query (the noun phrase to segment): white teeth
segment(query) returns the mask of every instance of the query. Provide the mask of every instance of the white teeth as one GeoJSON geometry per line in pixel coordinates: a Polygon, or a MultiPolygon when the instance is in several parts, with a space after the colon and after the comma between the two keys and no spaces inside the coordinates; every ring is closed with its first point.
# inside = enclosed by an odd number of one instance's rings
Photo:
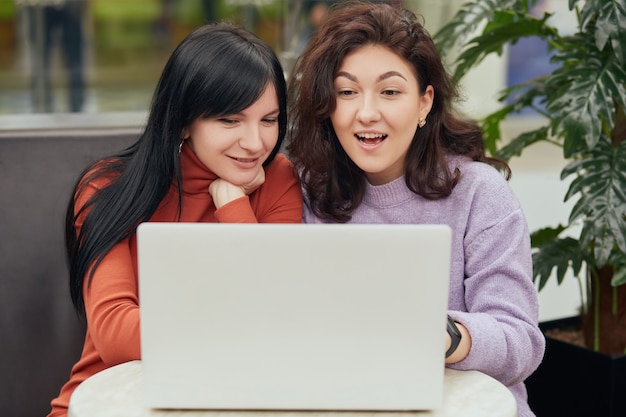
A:
{"type": "Polygon", "coordinates": [[[372,139],[381,138],[385,136],[386,135],[381,134],[371,133],[365,133],[361,134],[357,134],[357,137],[364,139],[372,139]]]}

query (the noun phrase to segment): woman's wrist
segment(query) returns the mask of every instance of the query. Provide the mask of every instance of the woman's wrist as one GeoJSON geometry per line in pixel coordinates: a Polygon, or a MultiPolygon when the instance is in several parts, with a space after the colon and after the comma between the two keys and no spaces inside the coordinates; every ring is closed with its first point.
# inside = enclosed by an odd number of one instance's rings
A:
{"type": "Polygon", "coordinates": [[[234,185],[226,181],[220,179],[216,179],[209,187],[209,191],[216,207],[218,209],[232,201],[242,197],[246,195],[242,188],[242,187],[234,185]]]}
{"type": "MultiPolygon", "coordinates": [[[[460,334],[460,338],[459,342],[457,346],[445,359],[445,364],[450,364],[459,362],[466,358],[469,354],[471,347],[471,336],[468,331],[466,327],[462,324],[455,321],[454,323],[460,334]]],[[[452,344],[452,338],[446,330],[447,339],[446,340],[446,350],[448,350],[452,344]]]]}

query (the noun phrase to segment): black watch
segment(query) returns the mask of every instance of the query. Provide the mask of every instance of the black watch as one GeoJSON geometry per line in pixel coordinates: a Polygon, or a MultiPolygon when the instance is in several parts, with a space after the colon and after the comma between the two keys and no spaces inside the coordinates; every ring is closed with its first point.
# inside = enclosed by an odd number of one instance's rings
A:
{"type": "Polygon", "coordinates": [[[462,335],[455,323],[448,315],[447,324],[447,331],[451,338],[451,344],[449,348],[446,352],[445,357],[447,358],[453,354],[457,348],[461,341],[462,335]]]}

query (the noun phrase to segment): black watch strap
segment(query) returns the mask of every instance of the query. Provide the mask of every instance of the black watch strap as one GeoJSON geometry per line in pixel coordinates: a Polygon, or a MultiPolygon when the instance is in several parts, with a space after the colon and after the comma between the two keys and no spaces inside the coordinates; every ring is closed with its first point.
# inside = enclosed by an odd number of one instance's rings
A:
{"type": "Polygon", "coordinates": [[[451,338],[451,344],[449,348],[446,352],[445,357],[447,358],[453,354],[457,348],[460,343],[462,336],[455,322],[448,315],[447,326],[447,331],[451,338]]]}

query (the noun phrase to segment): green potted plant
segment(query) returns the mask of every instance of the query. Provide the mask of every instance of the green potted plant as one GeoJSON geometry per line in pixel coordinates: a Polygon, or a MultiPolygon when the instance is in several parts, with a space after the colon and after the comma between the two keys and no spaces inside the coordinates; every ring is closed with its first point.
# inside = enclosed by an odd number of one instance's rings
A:
{"type": "Polygon", "coordinates": [[[622,0],[569,0],[569,9],[575,12],[578,27],[572,35],[563,35],[551,25],[549,12],[536,18],[529,10],[538,0],[472,0],[463,4],[454,17],[435,34],[434,39],[442,53],[458,52],[452,63],[457,81],[490,54],[501,54],[505,47],[525,38],[539,37],[547,43],[555,69],[532,80],[505,89],[499,98],[504,106],[480,120],[485,134],[485,145],[490,153],[506,159],[521,155],[525,148],[543,140],[561,147],[566,163],[561,172],[561,180],[572,180],[564,200],[576,199],[567,223],[535,231],[531,235],[535,281],[540,291],[550,278],[562,282],[568,270],[580,279],[586,294],[582,299],[579,320],[587,348],[599,361],[611,363],[603,381],[587,383],[573,380],[577,372],[589,380],[588,372],[597,371],[601,364],[583,365],[582,352],[566,353],[553,351],[563,342],[548,340],[546,356],[537,373],[527,381],[530,401],[538,415],[626,416],[626,357],[626,206],[626,41],[626,3],[622,0]],[[531,108],[544,123],[505,141],[501,134],[501,125],[508,117],[531,108]],[[553,396],[550,405],[545,405],[541,395],[553,395],[559,390],[568,394],[569,400],[560,401],[553,396]],[[553,368],[552,360],[560,360],[567,369],[560,369],[554,377],[545,373],[553,368]],[[576,401],[585,397],[591,397],[591,405],[582,405],[576,401]],[[604,392],[591,393],[592,388],[598,388],[604,392]],[[620,369],[624,374],[615,376],[620,369]]]}

